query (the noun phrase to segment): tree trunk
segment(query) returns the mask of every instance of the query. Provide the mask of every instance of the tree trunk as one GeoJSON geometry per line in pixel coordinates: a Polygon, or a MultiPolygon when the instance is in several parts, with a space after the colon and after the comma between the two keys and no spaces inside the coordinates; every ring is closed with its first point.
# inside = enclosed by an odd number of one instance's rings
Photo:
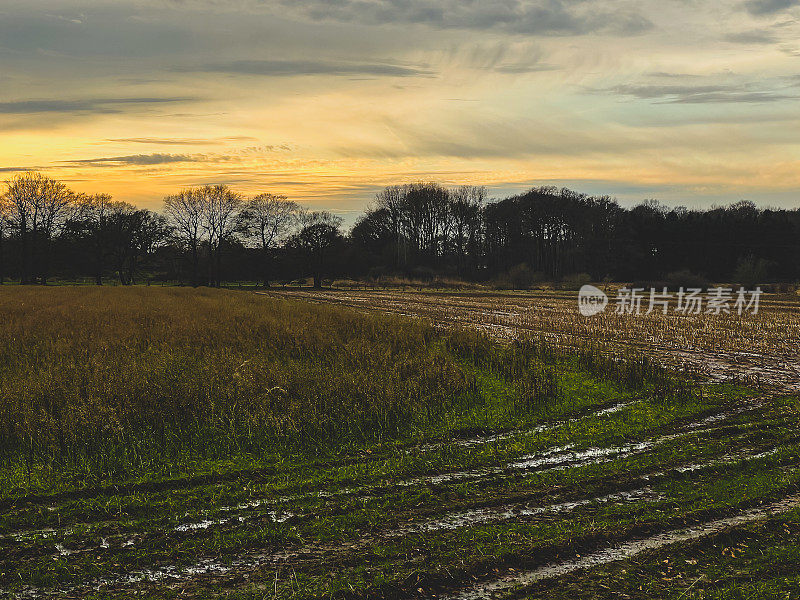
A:
{"type": "Polygon", "coordinates": [[[52,241],[48,235],[41,245],[42,247],[41,253],[39,257],[39,274],[40,284],[44,286],[47,285],[48,274],[49,272],[52,241]]]}
{"type": "Polygon", "coordinates": [[[221,250],[218,246],[216,253],[216,287],[219,288],[221,287],[221,273],[222,265],[221,254],[221,250]]]}
{"type": "Polygon", "coordinates": [[[198,279],[199,275],[199,259],[197,246],[197,242],[192,242],[192,283],[191,281],[193,287],[198,287],[199,283],[198,279]]]}
{"type": "Polygon", "coordinates": [[[20,250],[21,256],[20,283],[24,285],[30,283],[29,273],[30,271],[30,262],[29,247],[30,247],[27,228],[25,221],[23,220],[20,227],[20,250]]]}
{"type": "Polygon", "coordinates": [[[317,274],[315,273],[313,277],[313,285],[314,289],[321,289],[322,287],[322,278],[321,274],[317,274]]]}
{"type": "Polygon", "coordinates": [[[262,263],[261,267],[262,269],[262,280],[264,288],[269,288],[270,286],[269,254],[269,248],[264,247],[263,252],[262,263]]]}
{"type": "Polygon", "coordinates": [[[209,252],[207,270],[207,285],[214,288],[214,269],[215,257],[214,250],[209,242],[209,252]]]}

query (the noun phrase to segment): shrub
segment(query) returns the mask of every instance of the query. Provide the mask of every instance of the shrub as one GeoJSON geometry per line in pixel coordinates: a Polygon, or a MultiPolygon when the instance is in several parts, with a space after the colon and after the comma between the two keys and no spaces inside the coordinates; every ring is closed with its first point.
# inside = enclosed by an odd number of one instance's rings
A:
{"type": "Polygon", "coordinates": [[[669,273],[666,277],[664,284],[671,290],[677,290],[682,287],[685,289],[694,288],[706,289],[711,286],[711,282],[707,280],[704,276],[694,273],[687,269],[669,273]]]}
{"type": "Polygon", "coordinates": [[[565,276],[562,280],[562,289],[569,290],[579,290],[584,285],[588,284],[592,281],[590,275],[586,273],[576,273],[565,276]]]}
{"type": "Polygon", "coordinates": [[[733,276],[735,282],[748,289],[753,289],[758,283],[764,283],[767,277],[769,262],[761,257],[757,259],[751,255],[739,259],[733,276]]]}

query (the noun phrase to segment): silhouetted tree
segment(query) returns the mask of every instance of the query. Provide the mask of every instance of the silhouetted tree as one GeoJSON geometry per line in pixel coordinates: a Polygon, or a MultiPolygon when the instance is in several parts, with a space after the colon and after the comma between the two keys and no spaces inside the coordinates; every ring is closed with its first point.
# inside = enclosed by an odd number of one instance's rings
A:
{"type": "Polygon", "coordinates": [[[222,271],[221,265],[222,247],[236,231],[238,212],[242,204],[242,197],[224,185],[215,185],[201,187],[198,192],[201,198],[202,215],[201,224],[204,231],[209,254],[209,285],[219,287],[221,283],[222,271]]]}
{"type": "Polygon", "coordinates": [[[5,198],[8,208],[8,219],[19,241],[20,255],[20,279],[23,284],[33,283],[36,278],[43,286],[47,282],[53,238],[59,233],[75,200],[75,194],[62,183],[36,172],[27,172],[15,176],[6,182],[5,198]]]}
{"type": "Polygon", "coordinates": [[[355,276],[397,272],[423,278],[457,273],[462,277],[503,281],[523,288],[542,278],[573,283],[591,278],[675,286],[693,282],[732,282],[750,286],[767,281],[797,281],[800,276],[800,210],[760,209],[748,200],[704,210],[670,209],[651,199],[627,210],[609,196],[590,196],[565,189],[541,187],[500,200],[487,201],[485,188],[466,186],[450,189],[435,183],[415,183],[389,187],[377,194],[373,205],[357,219],[347,240],[340,233],[341,219],[325,212],[304,212],[283,197],[263,194],[245,201],[225,185],[187,189],[165,199],[163,215],[112,200],[108,195],[76,195],[63,184],[33,171],[9,179],[0,200],[0,282],[15,276],[23,283],[46,282],[51,272],[63,277],[91,276],[98,285],[112,273],[125,285],[134,283],[141,274],[219,286],[224,279],[260,279],[266,286],[274,274],[284,280],[313,275],[315,287],[334,272],[355,276]],[[189,276],[182,265],[188,257],[189,276]]]}
{"type": "Polygon", "coordinates": [[[299,257],[305,266],[305,270],[312,275],[314,288],[321,288],[324,275],[330,272],[335,262],[337,252],[341,251],[344,246],[344,239],[339,230],[341,219],[324,210],[306,213],[301,216],[302,229],[296,234],[290,237],[287,244],[299,257]]]}
{"type": "MultiPolygon", "coordinates": [[[[449,216],[450,230],[452,234],[452,244],[456,257],[458,274],[463,277],[467,272],[467,256],[478,257],[481,227],[481,213],[486,197],[486,191],[485,187],[467,186],[461,186],[453,191],[450,196],[449,216]]],[[[472,264],[470,270],[474,271],[476,265],[472,264]]]]}
{"type": "Polygon", "coordinates": [[[189,255],[191,266],[191,284],[196,287],[200,285],[199,272],[200,251],[204,233],[203,222],[204,224],[205,197],[196,189],[185,189],[175,195],[167,196],[164,201],[164,211],[174,230],[177,242],[183,246],[189,255]]]}
{"type": "Polygon", "coordinates": [[[261,273],[261,279],[264,287],[269,287],[271,255],[277,246],[284,241],[291,228],[298,222],[299,207],[284,196],[269,194],[260,194],[246,201],[239,215],[239,229],[245,238],[255,243],[260,253],[261,273]]]}
{"type": "Polygon", "coordinates": [[[96,285],[102,285],[107,268],[107,262],[112,250],[112,213],[123,210],[127,207],[134,208],[127,204],[113,202],[110,195],[102,194],[82,196],[78,199],[77,207],[67,225],[70,233],[83,241],[85,246],[88,250],[89,258],[96,285]]]}

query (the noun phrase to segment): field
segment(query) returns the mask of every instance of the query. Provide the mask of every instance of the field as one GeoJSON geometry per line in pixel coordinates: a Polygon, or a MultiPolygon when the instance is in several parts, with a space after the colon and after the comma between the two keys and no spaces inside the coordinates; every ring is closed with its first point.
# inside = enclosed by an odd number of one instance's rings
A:
{"type": "MultiPolygon", "coordinates": [[[[686,371],[686,375],[708,381],[747,381],[773,390],[800,391],[800,355],[797,344],[800,339],[800,294],[765,294],[761,299],[757,315],[715,314],[683,315],[674,311],[676,303],[674,297],[666,316],[658,308],[651,314],[617,314],[614,305],[614,288],[609,288],[611,303],[603,313],[589,318],[582,317],[577,309],[577,292],[563,291],[503,292],[462,292],[454,291],[427,292],[390,290],[336,291],[282,290],[271,295],[353,307],[365,310],[417,316],[443,327],[458,325],[480,330],[497,339],[513,339],[522,334],[542,336],[557,346],[578,348],[591,344],[609,353],[625,352],[632,349],[672,368],[686,371]]],[[[642,313],[648,308],[645,300],[642,313]]]]}
{"type": "Polygon", "coordinates": [[[156,288],[58,288],[0,288],[0,597],[379,598],[795,598],[800,594],[800,434],[797,430],[797,301],[770,297],[758,317],[742,318],[601,317],[588,323],[573,315],[574,295],[281,291],[262,295],[235,291],[156,288]],[[664,366],[686,368],[678,376],[664,366]]]}

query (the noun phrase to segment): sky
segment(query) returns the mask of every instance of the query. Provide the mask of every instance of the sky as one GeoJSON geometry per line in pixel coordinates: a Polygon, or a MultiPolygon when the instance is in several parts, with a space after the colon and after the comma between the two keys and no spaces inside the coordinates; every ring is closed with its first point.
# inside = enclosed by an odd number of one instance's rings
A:
{"type": "Polygon", "coordinates": [[[614,195],[626,206],[654,197],[671,206],[706,207],[749,198],[761,206],[800,208],[800,1],[788,0],[65,0],[1,0],[0,5],[0,177],[5,180],[21,170],[37,169],[86,193],[106,193],[139,206],[159,209],[164,196],[188,186],[222,182],[247,195],[265,192],[284,194],[305,206],[328,209],[345,216],[358,214],[385,185],[421,180],[486,185],[492,197],[503,197],[537,185],[566,186],[581,192],[614,195]]]}

